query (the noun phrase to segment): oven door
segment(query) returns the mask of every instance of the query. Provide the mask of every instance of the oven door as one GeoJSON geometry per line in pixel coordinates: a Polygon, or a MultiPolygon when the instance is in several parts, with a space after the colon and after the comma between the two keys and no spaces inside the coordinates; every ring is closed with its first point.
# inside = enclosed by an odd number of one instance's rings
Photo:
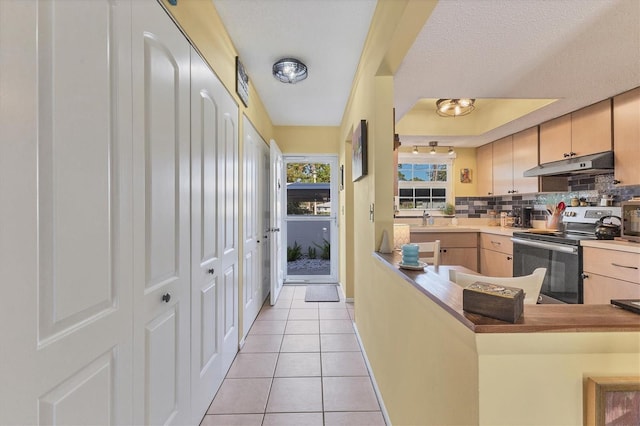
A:
{"type": "Polygon", "coordinates": [[[576,304],[583,303],[582,279],[580,275],[582,267],[581,262],[580,247],[534,240],[529,240],[518,238],[512,238],[513,243],[513,276],[521,276],[530,274],[537,268],[542,267],[548,269],[541,289],[541,294],[561,302],[576,304]]]}

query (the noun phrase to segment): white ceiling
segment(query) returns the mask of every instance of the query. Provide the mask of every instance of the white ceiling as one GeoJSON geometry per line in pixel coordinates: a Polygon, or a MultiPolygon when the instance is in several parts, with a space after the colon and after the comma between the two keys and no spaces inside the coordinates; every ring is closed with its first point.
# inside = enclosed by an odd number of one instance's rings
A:
{"type": "MultiPolygon", "coordinates": [[[[558,101],[479,136],[471,136],[401,135],[402,144],[425,144],[430,140],[440,140],[442,145],[476,146],[518,131],[640,85],[640,0],[440,0],[394,77],[396,117],[398,121],[421,99],[449,97],[502,98],[552,98],[558,101]]],[[[265,105],[274,125],[339,125],[375,6],[375,0],[213,0],[244,64],[250,79],[265,105]],[[281,84],[271,74],[271,66],[278,58],[292,55],[309,66],[309,79],[294,85],[281,84]]]]}

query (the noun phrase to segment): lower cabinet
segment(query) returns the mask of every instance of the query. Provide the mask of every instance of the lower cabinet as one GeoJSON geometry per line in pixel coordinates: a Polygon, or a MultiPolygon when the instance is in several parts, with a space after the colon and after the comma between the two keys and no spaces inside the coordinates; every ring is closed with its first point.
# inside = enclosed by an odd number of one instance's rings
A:
{"type": "Polygon", "coordinates": [[[440,240],[440,264],[445,265],[460,265],[465,267],[474,271],[478,271],[478,234],[475,232],[457,232],[453,233],[437,232],[411,232],[410,237],[411,242],[428,242],[440,240]]]}
{"type": "Polygon", "coordinates": [[[509,236],[482,233],[480,236],[480,272],[484,275],[498,277],[513,277],[513,244],[509,236]]]}
{"type": "Polygon", "coordinates": [[[640,254],[599,248],[585,247],[583,253],[584,304],[609,304],[611,299],[640,299],[640,254]]]}

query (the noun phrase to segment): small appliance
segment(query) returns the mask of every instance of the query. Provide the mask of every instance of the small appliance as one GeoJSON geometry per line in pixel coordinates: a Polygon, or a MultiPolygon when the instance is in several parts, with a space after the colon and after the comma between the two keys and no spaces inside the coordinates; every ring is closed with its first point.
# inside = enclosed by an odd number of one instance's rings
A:
{"type": "Polygon", "coordinates": [[[625,240],[636,242],[640,242],[640,197],[636,197],[632,199],[621,203],[622,215],[621,238],[625,240]]]}

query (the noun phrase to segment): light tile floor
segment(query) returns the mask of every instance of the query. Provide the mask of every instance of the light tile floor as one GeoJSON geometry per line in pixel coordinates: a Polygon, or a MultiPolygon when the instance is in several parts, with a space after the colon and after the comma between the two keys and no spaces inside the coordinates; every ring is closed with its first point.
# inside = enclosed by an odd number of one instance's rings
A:
{"type": "Polygon", "coordinates": [[[385,422],[352,325],[353,305],[343,302],[304,302],[306,286],[284,286],[278,302],[272,307],[266,302],[249,332],[242,349],[237,356],[200,426],[230,425],[351,425],[384,426],[385,422]]]}

